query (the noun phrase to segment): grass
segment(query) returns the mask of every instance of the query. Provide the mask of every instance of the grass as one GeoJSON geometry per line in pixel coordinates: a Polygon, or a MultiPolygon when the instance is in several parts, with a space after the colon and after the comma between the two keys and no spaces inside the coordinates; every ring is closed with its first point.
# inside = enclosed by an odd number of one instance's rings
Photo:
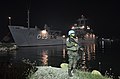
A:
{"type": "Polygon", "coordinates": [[[38,69],[35,73],[29,76],[29,79],[112,79],[101,75],[92,74],[91,72],[86,72],[78,70],[76,70],[76,73],[72,76],[74,77],[70,77],[69,78],[67,69],[53,67],[47,66],[41,66],[37,67],[38,69]]]}

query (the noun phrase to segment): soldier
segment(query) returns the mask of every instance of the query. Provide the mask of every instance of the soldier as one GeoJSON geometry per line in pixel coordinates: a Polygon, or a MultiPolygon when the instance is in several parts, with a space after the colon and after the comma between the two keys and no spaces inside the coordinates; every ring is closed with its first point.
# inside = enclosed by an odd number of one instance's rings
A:
{"type": "MultiPolygon", "coordinates": [[[[69,36],[68,37],[66,40],[67,52],[69,58],[68,61],[69,61],[68,68],[68,74],[71,78],[72,76],[71,70],[72,71],[73,69],[73,73],[74,73],[77,63],[78,59],[79,61],[79,56],[78,51],[80,47],[76,39],[75,35],[75,31],[74,30],[70,30],[68,33],[69,36]]],[[[81,47],[81,49],[82,49],[82,48],[81,47]]]]}

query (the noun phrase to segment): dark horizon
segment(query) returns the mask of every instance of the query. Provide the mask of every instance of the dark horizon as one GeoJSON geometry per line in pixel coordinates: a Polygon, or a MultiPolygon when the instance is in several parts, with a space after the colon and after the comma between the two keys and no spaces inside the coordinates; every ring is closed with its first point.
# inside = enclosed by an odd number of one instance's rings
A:
{"type": "Polygon", "coordinates": [[[115,37],[120,38],[119,36],[120,32],[118,28],[119,28],[120,24],[119,23],[120,14],[119,7],[119,1],[115,0],[105,1],[95,1],[97,0],[89,1],[85,0],[77,1],[53,1],[55,0],[47,1],[48,0],[43,1],[35,0],[37,1],[29,0],[19,1],[13,0],[7,1],[7,0],[5,1],[1,1],[0,6],[1,11],[0,16],[1,17],[0,20],[1,24],[0,25],[2,29],[0,29],[0,38],[2,39],[8,32],[9,34],[8,23],[8,17],[10,16],[12,19],[12,25],[20,25],[27,26],[27,11],[29,8],[30,12],[30,25],[31,27],[38,26],[39,28],[43,28],[44,24],[46,24],[49,26],[51,26],[56,29],[60,30],[64,33],[66,34],[70,27],[72,25],[77,22],[76,20],[82,16],[80,15],[84,15],[88,20],[88,24],[93,30],[96,35],[102,37],[115,37]]]}

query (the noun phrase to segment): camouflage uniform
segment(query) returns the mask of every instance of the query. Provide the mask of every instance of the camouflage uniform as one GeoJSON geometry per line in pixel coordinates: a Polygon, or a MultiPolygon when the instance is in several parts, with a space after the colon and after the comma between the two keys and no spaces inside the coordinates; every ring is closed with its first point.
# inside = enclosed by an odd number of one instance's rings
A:
{"type": "Polygon", "coordinates": [[[68,72],[69,76],[72,76],[71,71],[73,70],[74,71],[76,67],[77,61],[79,60],[78,49],[79,51],[79,46],[76,40],[74,39],[76,38],[69,38],[71,37],[67,38],[66,43],[67,49],[67,53],[69,58],[68,61],[69,61],[68,68],[68,72]]]}

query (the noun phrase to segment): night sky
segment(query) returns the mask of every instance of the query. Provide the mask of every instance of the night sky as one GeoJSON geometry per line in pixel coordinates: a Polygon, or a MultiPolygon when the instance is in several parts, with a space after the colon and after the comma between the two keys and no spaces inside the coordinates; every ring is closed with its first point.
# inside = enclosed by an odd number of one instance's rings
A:
{"type": "Polygon", "coordinates": [[[31,10],[30,11],[30,23],[31,27],[38,26],[39,28],[43,28],[44,24],[46,24],[49,26],[50,26],[55,29],[61,30],[63,33],[64,35],[69,30],[70,26],[77,22],[77,19],[80,18],[81,15],[84,15],[88,20],[88,25],[92,28],[94,32],[97,36],[110,37],[115,37],[120,38],[120,33],[119,29],[120,25],[120,4],[119,0],[77,0],[79,1],[75,0],[3,0],[1,1],[0,2],[0,28],[1,26],[0,33],[0,39],[9,33],[8,24],[8,17],[11,16],[12,20],[12,25],[22,25],[27,26],[27,9],[31,10]]]}

